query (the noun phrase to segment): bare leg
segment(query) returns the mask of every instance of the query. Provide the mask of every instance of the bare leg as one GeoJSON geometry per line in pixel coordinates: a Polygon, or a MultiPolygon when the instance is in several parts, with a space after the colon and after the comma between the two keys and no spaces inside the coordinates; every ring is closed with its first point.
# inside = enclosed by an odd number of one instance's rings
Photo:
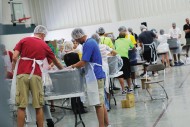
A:
{"type": "Polygon", "coordinates": [[[167,53],[166,52],[165,57],[167,65],[167,67],[171,67],[170,66],[169,54],[167,53]]]}
{"type": "Polygon", "coordinates": [[[43,109],[41,108],[36,108],[36,116],[38,127],[45,127],[43,126],[44,118],[43,109]]]}
{"type": "Polygon", "coordinates": [[[163,54],[162,57],[162,63],[165,64],[165,54],[163,54]]]}
{"type": "Polygon", "coordinates": [[[17,115],[17,127],[24,127],[25,119],[25,108],[18,108],[17,115]]]}
{"type": "Polygon", "coordinates": [[[51,102],[51,107],[50,108],[51,112],[55,112],[54,101],[53,100],[49,101],[51,102]]]}
{"type": "Polygon", "coordinates": [[[131,76],[132,80],[136,79],[136,77],[135,72],[131,72],[131,76]]]}
{"type": "Polygon", "coordinates": [[[128,85],[129,89],[131,88],[131,78],[129,78],[126,80],[128,85]]]}
{"type": "Polygon", "coordinates": [[[145,74],[147,70],[147,66],[145,64],[144,68],[144,72],[145,74]]]}
{"type": "Polygon", "coordinates": [[[178,54],[178,62],[180,62],[180,54],[178,54]]]}
{"type": "Polygon", "coordinates": [[[108,115],[107,110],[104,104],[104,120],[105,126],[108,126],[109,124],[108,115]]]}
{"type": "Polygon", "coordinates": [[[176,54],[173,54],[174,62],[177,62],[177,58],[176,54]]]}
{"type": "Polygon", "coordinates": [[[96,112],[99,124],[99,127],[105,127],[104,124],[104,109],[105,111],[104,106],[95,106],[96,110],[96,112]]]}
{"type": "Polygon", "coordinates": [[[186,51],[186,56],[189,57],[188,55],[190,47],[190,46],[187,46],[186,51]]]}
{"type": "Polygon", "coordinates": [[[121,86],[123,92],[125,90],[124,85],[124,78],[118,78],[119,81],[121,86]]]}

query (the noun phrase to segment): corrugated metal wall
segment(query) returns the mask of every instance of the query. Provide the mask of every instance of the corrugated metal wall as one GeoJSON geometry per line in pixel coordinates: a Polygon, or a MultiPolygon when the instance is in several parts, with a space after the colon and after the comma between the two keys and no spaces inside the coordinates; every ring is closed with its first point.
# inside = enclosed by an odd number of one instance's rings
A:
{"type": "Polygon", "coordinates": [[[186,11],[190,11],[190,0],[28,0],[30,7],[30,13],[32,18],[32,22],[37,24],[41,24],[45,25],[51,30],[81,26],[85,26],[89,25],[98,24],[109,23],[113,21],[121,21],[139,18],[157,16],[164,15],[168,14],[169,15],[173,13],[180,12],[182,13],[186,11]],[[111,7],[115,6],[116,10],[111,7]],[[114,17],[118,17],[117,19],[113,19],[114,17]]]}
{"type": "Polygon", "coordinates": [[[170,14],[178,12],[190,11],[190,1],[188,0],[118,0],[119,5],[119,9],[120,15],[121,20],[126,20],[130,19],[146,17],[157,16],[161,15],[170,14]]]}
{"type": "Polygon", "coordinates": [[[105,4],[110,0],[29,0],[31,16],[34,23],[47,25],[49,29],[56,29],[73,27],[78,26],[91,25],[95,24],[102,23],[110,22],[110,15],[108,7],[108,4],[105,4]]]}

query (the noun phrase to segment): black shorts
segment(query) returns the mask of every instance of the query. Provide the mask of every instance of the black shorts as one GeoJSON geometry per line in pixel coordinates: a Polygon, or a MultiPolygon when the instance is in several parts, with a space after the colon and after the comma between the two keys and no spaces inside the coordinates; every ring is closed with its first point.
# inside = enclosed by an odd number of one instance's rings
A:
{"type": "Polygon", "coordinates": [[[122,78],[127,79],[131,77],[131,72],[130,63],[129,59],[125,57],[121,57],[123,61],[123,66],[120,71],[124,72],[122,73],[124,74],[118,77],[118,78],[122,78]]]}
{"type": "Polygon", "coordinates": [[[148,62],[152,62],[151,55],[151,50],[147,50],[149,51],[144,51],[143,55],[143,59],[148,62]]]}

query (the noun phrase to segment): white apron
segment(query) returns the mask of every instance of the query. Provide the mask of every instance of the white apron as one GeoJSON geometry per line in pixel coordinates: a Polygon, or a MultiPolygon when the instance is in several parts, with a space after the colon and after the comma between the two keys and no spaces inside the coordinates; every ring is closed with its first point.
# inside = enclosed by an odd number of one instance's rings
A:
{"type": "Polygon", "coordinates": [[[85,73],[86,87],[86,91],[88,102],[89,105],[93,106],[99,104],[100,104],[99,95],[98,87],[98,83],[96,77],[94,73],[94,68],[95,64],[97,66],[102,66],[102,65],[94,63],[89,63],[91,62],[87,63],[86,62],[85,69],[85,73]]]}
{"type": "MultiPolygon", "coordinates": [[[[43,85],[46,85],[47,77],[48,74],[47,69],[49,64],[48,63],[47,58],[46,58],[43,60],[37,60],[24,57],[20,59],[24,60],[29,60],[33,61],[32,68],[33,68],[29,77],[29,79],[31,78],[34,72],[36,63],[38,64],[42,73],[42,77],[43,85]],[[43,64],[43,68],[42,66],[43,64]]],[[[16,87],[16,78],[18,67],[19,61],[21,60],[19,59],[16,64],[14,73],[12,82],[11,91],[10,102],[11,104],[15,104],[16,87]]],[[[31,105],[28,105],[27,109],[26,107],[26,113],[27,117],[26,122],[32,122],[36,121],[35,114],[35,112],[31,105]]],[[[32,102],[32,98],[30,93],[29,99],[29,103],[32,102]]]]}
{"type": "Polygon", "coordinates": [[[155,42],[154,41],[150,44],[143,44],[143,51],[145,46],[150,48],[151,52],[151,59],[152,59],[154,60],[150,62],[152,62],[152,64],[156,64],[157,60],[157,56],[156,47],[157,47],[155,42]]]}
{"type": "MultiPolygon", "coordinates": [[[[28,60],[33,61],[32,68],[32,70],[30,74],[29,79],[31,78],[33,74],[35,69],[36,63],[39,65],[41,72],[43,72],[42,66],[43,62],[43,60],[38,60],[25,57],[21,57],[23,58],[18,59],[16,64],[15,69],[13,76],[12,85],[11,86],[10,101],[11,104],[15,104],[16,89],[16,79],[18,67],[18,65],[20,61],[20,59],[24,60],[28,60]]],[[[42,81],[44,79],[42,76],[42,81]]],[[[43,74],[42,75],[43,77],[43,74]]]]}

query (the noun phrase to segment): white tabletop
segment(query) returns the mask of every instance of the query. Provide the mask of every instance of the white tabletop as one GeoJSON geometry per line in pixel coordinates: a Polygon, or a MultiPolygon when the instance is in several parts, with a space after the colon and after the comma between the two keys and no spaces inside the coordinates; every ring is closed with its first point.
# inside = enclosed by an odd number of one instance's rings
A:
{"type": "Polygon", "coordinates": [[[85,95],[85,93],[83,92],[79,93],[75,93],[69,94],[61,95],[49,96],[43,98],[46,100],[56,100],[68,98],[76,97],[80,97],[85,95]]]}
{"type": "Polygon", "coordinates": [[[124,72],[120,71],[119,72],[113,75],[109,75],[109,78],[114,78],[122,75],[123,73],[124,72]]]}

